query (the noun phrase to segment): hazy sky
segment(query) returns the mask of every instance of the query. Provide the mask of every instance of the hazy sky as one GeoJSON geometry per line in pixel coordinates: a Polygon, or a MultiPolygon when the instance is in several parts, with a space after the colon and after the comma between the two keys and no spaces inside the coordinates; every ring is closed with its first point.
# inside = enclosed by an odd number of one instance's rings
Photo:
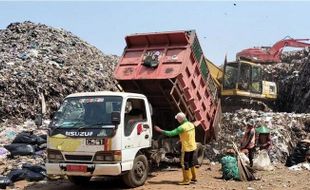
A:
{"type": "Polygon", "coordinates": [[[309,19],[310,2],[281,1],[267,2],[232,1],[220,2],[211,1],[203,2],[179,2],[175,1],[168,2],[164,1],[152,2],[75,2],[0,2],[0,28],[3,29],[12,22],[20,22],[28,20],[38,23],[42,23],[54,27],[60,27],[70,31],[84,40],[95,46],[107,54],[112,54],[121,55],[125,45],[124,38],[127,34],[143,32],[151,32],[195,29],[197,33],[202,47],[206,56],[218,65],[223,63],[225,52],[228,56],[228,60],[234,60],[237,52],[243,49],[255,46],[264,46],[271,45],[275,42],[287,36],[295,38],[310,38],[310,24],[309,19]]]}

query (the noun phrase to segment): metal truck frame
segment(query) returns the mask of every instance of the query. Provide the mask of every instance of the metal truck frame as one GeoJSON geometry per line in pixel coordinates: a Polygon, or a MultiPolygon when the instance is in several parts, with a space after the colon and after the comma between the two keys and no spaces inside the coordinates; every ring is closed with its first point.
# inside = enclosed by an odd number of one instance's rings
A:
{"type": "Polygon", "coordinates": [[[66,97],[63,104],[52,120],[48,137],[48,156],[46,166],[48,175],[67,175],[70,181],[76,184],[86,183],[94,176],[121,176],[126,184],[130,187],[136,187],[144,184],[147,178],[148,171],[153,163],[158,164],[163,161],[169,162],[178,160],[180,156],[179,151],[176,146],[178,138],[166,138],[153,132],[153,126],[157,125],[169,131],[178,125],[173,116],[182,110],[196,126],[196,140],[199,144],[200,164],[204,156],[203,147],[210,140],[216,138],[217,129],[221,114],[219,94],[205,63],[205,59],[198,41],[195,31],[178,31],[170,32],[139,34],[130,35],[126,37],[127,46],[115,70],[114,75],[125,92],[90,92],[73,94],[66,97]]]}

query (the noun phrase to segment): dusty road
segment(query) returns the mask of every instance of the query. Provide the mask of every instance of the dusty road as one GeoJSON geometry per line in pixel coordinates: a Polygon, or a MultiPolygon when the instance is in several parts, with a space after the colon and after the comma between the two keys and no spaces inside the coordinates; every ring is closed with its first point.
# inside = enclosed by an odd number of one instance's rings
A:
{"type": "MultiPolygon", "coordinates": [[[[141,187],[136,188],[137,190],[156,189],[179,189],[200,189],[229,190],[252,190],[256,189],[277,190],[289,189],[300,190],[310,190],[310,172],[306,170],[300,171],[289,171],[285,166],[277,166],[274,171],[263,171],[265,172],[258,171],[256,175],[261,178],[261,180],[249,182],[227,181],[220,179],[221,175],[219,164],[211,165],[204,164],[198,171],[199,173],[199,180],[197,184],[192,184],[188,186],[180,186],[176,184],[181,177],[181,172],[177,167],[169,170],[154,172],[150,175],[145,185],[141,187]]],[[[15,184],[15,189],[38,190],[91,190],[114,189],[124,189],[125,187],[119,179],[108,179],[104,180],[99,180],[93,181],[86,187],[78,187],[65,180],[61,180],[35,183],[30,183],[22,181],[15,184]]]]}

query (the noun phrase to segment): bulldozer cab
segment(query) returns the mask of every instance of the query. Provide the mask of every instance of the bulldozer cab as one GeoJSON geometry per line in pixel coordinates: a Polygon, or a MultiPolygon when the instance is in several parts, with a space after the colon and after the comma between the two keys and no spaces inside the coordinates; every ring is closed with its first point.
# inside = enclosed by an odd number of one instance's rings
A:
{"type": "Polygon", "coordinates": [[[235,62],[229,62],[224,64],[223,80],[222,85],[221,96],[224,98],[229,98],[233,102],[239,102],[235,100],[245,99],[250,100],[257,100],[261,101],[265,103],[275,100],[277,95],[276,92],[276,83],[266,80],[266,75],[263,69],[260,65],[246,61],[239,60],[235,62]]]}
{"type": "Polygon", "coordinates": [[[264,79],[263,69],[260,66],[251,64],[244,62],[229,62],[231,63],[227,63],[224,67],[224,75],[223,90],[236,90],[249,92],[257,94],[261,94],[262,92],[262,82],[264,79]]]}

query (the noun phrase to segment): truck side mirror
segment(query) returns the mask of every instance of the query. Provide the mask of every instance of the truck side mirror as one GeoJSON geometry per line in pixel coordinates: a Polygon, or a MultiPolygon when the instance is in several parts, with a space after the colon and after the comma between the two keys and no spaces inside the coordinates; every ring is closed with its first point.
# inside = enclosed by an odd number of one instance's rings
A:
{"type": "Polygon", "coordinates": [[[119,123],[120,125],[120,112],[112,112],[111,115],[111,120],[112,124],[116,126],[116,128],[119,123]]]}
{"type": "Polygon", "coordinates": [[[35,118],[35,121],[34,121],[37,127],[40,127],[42,125],[43,121],[43,115],[41,114],[37,114],[35,118]]]}

